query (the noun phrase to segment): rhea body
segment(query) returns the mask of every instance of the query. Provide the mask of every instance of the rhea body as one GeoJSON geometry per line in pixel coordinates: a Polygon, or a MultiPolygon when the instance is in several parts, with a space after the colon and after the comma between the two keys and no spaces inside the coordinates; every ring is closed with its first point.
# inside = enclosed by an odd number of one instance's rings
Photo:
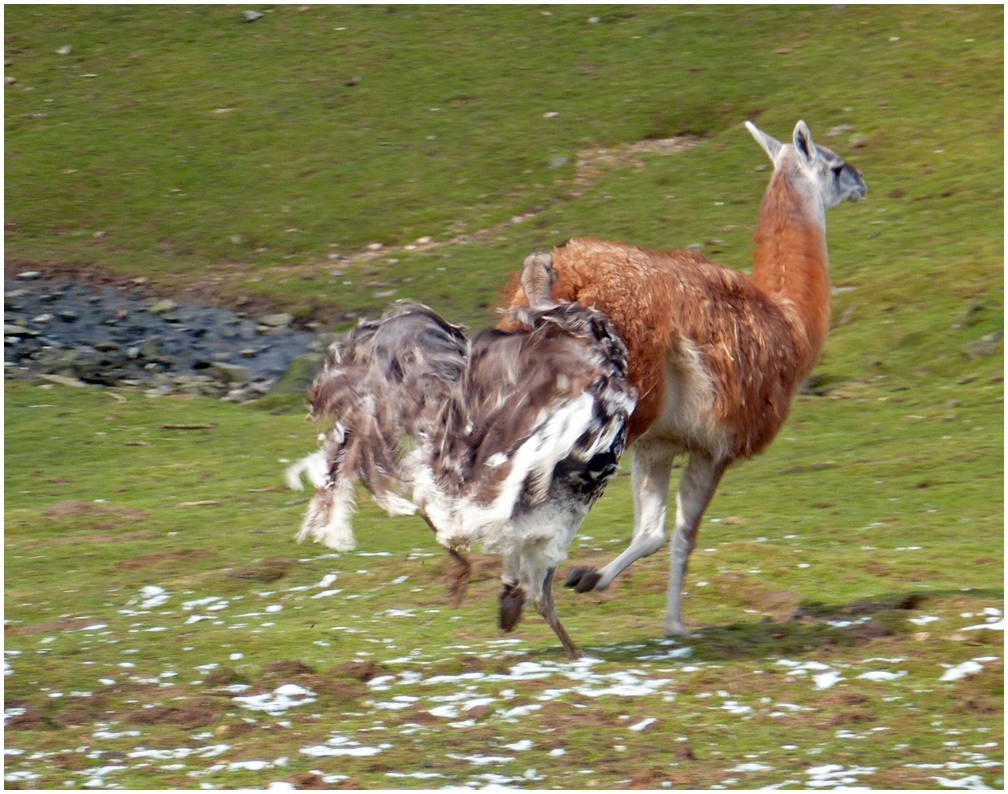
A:
{"type": "MultiPolygon", "coordinates": [[[[770,443],[787,417],[792,398],[822,352],[830,321],[830,279],[825,234],[825,210],[847,200],[859,200],[867,191],[861,174],[828,149],[815,144],[804,121],[795,126],[792,143],[783,144],[747,122],[747,128],[774,163],[774,171],[760,207],[751,278],[688,250],[654,251],[631,245],[586,238],[572,240],[551,252],[558,277],[551,293],[554,300],[574,301],[603,313],[628,348],[629,381],[638,389],[638,402],[627,429],[631,446],[635,520],[632,544],[602,569],[574,568],[565,583],[581,592],[604,589],[635,560],[654,553],[664,544],[671,469],[677,455],[688,454],[677,493],[664,631],[669,636],[687,633],[681,618],[681,592],[689,556],[695,545],[699,524],[725,470],[735,461],[756,455],[770,443]]],[[[512,295],[511,307],[526,302],[521,288],[512,295]]]]}
{"type": "Polygon", "coordinates": [[[350,521],[356,481],[361,481],[384,509],[393,515],[419,513],[467,573],[467,564],[460,552],[476,544],[503,555],[500,624],[506,630],[514,629],[526,604],[532,600],[573,659],[581,654],[557,618],[552,592],[553,575],[592,504],[603,491],[626,445],[626,423],[637,395],[626,379],[626,349],[600,313],[574,303],[554,304],[548,295],[555,278],[548,254],[534,254],[527,259],[521,280],[532,306],[513,311],[514,330],[487,330],[470,340],[461,327],[449,324],[423,304],[399,302],[379,320],[361,324],[331,350],[331,357],[308,391],[312,419],[334,421],[321,449],[288,469],[288,483],[297,488],[303,472],[318,486],[306,512],[299,539],[310,536],[338,550],[355,547],[350,521]]]}

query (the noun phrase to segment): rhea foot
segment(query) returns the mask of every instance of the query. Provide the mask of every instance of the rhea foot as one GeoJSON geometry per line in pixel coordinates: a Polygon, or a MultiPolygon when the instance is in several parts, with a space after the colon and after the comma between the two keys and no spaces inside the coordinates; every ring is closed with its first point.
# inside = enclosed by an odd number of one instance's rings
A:
{"type": "Polygon", "coordinates": [[[603,576],[595,569],[590,567],[576,567],[568,573],[565,582],[565,586],[569,588],[573,588],[580,593],[584,593],[594,589],[603,576]]]}
{"type": "Polygon", "coordinates": [[[500,628],[508,632],[512,631],[519,622],[525,601],[525,593],[521,587],[513,584],[505,584],[500,597],[500,628]]]}

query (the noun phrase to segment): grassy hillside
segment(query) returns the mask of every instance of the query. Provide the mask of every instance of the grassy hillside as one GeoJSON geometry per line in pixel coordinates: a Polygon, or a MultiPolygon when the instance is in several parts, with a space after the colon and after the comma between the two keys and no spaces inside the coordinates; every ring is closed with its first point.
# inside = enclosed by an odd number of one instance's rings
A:
{"type": "MultiPolygon", "coordinates": [[[[677,643],[660,639],[668,551],[638,563],[605,593],[578,596],[558,587],[558,613],[594,661],[568,665],[551,631],[532,613],[508,636],[496,630],[497,561],[476,554],[477,574],[461,607],[447,604],[442,552],[419,519],[388,520],[366,499],[356,518],[359,550],[340,555],[292,542],[306,499],[282,487],[283,465],[314,448],[315,432],[300,416],[211,401],[5,379],[5,787],[252,787],[259,786],[431,787],[500,784],[530,787],[1003,787],[1003,10],[999,7],[696,8],[678,7],[263,7],[264,17],[246,24],[238,7],[6,7],[6,275],[30,267],[148,277],[156,290],[237,304],[244,298],[287,305],[305,320],[375,312],[395,296],[424,299],[456,321],[491,323],[498,293],[528,251],[583,233],[659,247],[699,245],[709,258],[745,269],[767,170],[763,153],[740,125],[747,116],[782,139],[798,119],[866,174],[868,197],[828,215],[835,320],[818,372],[769,452],[728,472],[706,516],[687,580],[683,617],[698,635],[677,643]],[[655,139],[691,134],[690,147],[663,154],[655,139]]],[[[571,564],[599,564],[626,546],[633,526],[629,477],[617,477],[571,547],[571,564]]]]}

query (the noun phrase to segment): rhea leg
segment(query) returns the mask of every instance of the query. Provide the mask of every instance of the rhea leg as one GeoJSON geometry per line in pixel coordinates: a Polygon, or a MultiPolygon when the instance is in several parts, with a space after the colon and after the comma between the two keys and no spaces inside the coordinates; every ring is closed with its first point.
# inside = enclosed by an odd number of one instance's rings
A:
{"type": "Polygon", "coordinates": [[[699,525],[703,514],[713,495],[727,465],[697,453],[692,453],[681,479],[677,496],[677,509],[675,527],[671,542],[670,569],[667,598],[667,609],[663,627],[666,636],[684,635],[688,633],[681,619],[681,593],[689,556],[695,546],[699,525]]]}
{"type": "Polygon", "coordinates": [[[467,558],[455,549],[448,549],[449,553],[455,562],[453,577],[447,587],[447,594],[451,601],[452,606],[456,607],[460,606],[468,586],[471,570],[471,565],[467,558]]]}
{"type": "Polygon", "coordinates": [[[622,554],[599,570],[585,567],[573,568],[565,582],[566,586],[573,587],[579,592],[586,592],[593,589],[605,590],[619,574],[637,560],[655,553],[664,545],[669,485],[672,465],[676,454],[675,448],[660,443],[650,444],[642,441],[631,448],[632,460],[632,481],[635,505],[635,524],[632,543],[622,554]]]}
{"type": "Polygon", "coordinates": [[[546,574],[539,595],[535,600],[536,609],[554,631],[561,642],[570,660],[582,658],[584,654],[573,641],[567,633],[557,616],[553,594],[553,583],[555,568],[550,568],[546,574]]]}
{"type": "Polygon", "coordinates": [[[514,629],[520,619],[525,602],[526,594],[519,581],[521,559],[513,550],[504,555],[502,576],[503,588],[499,601],[499,623],[501,629],[508,632],[514,629]]]}
{"type": "MultiPolygon", "coordinates": [[[[449,548],[448,551],[455,563],[452,579],[447,586],[447,594],[453,607],[460,606],[468,585],[471,572],[471,565],[467,558],[455,548],[449,548]]],[[[432,530],[437,536],[437,530],[422,507],[418,512],[432,530]]]]}

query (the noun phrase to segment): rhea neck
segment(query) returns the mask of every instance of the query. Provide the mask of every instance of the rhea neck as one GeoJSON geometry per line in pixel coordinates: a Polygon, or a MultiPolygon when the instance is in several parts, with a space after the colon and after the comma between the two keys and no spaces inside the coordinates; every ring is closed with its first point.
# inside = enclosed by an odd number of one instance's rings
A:
{"type": "Polygon", "coordinates": [[[810,367],[821,351],[829,327],[830,309],[830,289],[825,231],[825,209],[818,189],[799,168],[783,163],[776,169],[762,201],[754,241],[755,245],[752,281],[760,290],[779,303],[789,304],[801,325],[803,351],[810,367]]]}

